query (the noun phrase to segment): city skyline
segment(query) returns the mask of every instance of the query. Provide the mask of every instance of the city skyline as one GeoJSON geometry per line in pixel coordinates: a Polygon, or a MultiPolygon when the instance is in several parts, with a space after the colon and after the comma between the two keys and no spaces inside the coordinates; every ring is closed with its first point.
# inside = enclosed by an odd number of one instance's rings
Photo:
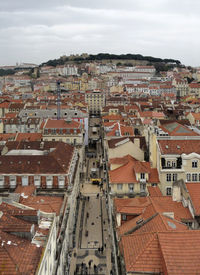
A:
{"type": "Polygon", "coordinates": [[[149,3],[143,0],[126,0],[122,2],[113,0],[100,2],[88,0],[83,2],[78,0],[72,1],[67,1],[61,0],[56,2],[52,1],[41,1],[29,2],[21,0],[17,2],[11,0],[2,3],[0,15],[1,19],[0,35],[0,65],[12,65],[23,62],[27,62],[39,64],[48,60],[58,58],[63,55],[78,54],[86,52],[90,54],[102,53],[124,54],[129,53],[162,58],[171,58],[180,60],[184,65],[198,66],[198,50],[200,42],[196,34],[200,23],[198,16],[200,5],[197,0],[192,2],[192,8],[189,1],[185,0],[181,2],[169,0],[154,0],[149,3]]]}

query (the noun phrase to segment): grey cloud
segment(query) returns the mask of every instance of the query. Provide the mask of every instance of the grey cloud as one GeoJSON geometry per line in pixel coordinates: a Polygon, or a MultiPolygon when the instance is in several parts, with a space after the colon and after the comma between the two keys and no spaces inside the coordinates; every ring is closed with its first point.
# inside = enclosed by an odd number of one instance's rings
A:
{"type": "Polygon", "coordinates": [[[186,0],[179,1],[177,0],[154,0],[150,1],[144,0],[104,0],[100,1],[92,0],[62,0],[58,1],[46,0],[34,1],[26,0],[12,0],[2,1],[0,13],[0,64],[12,64],[18,61],[22,61],[40,63],[50,59],[58,57],[63,54],[78,53],[87,52],[92,53],[103,52],[124,53],[128,52],[154,56],[179,59],[188,64],[198,65],[194,56],[198,51],[200,41],[197,35],[200,24],[200,19],[198,15],[200,4],[197,0],[193,0],[192,3],[186,0]]]}

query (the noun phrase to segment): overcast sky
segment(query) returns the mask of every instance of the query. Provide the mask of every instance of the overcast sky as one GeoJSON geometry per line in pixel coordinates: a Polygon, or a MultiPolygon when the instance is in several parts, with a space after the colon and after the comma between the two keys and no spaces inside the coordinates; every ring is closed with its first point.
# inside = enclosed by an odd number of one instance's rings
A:
{"type": "Polygon", "coordinates": [[[164,58],[170,58],[179,59],[183,64],[195,66],[200,65],[200,38],[199,34],[200,24],[200,0],[158,0],[0,0],[0,65],[13,65],[17,62],[29,62],[39,64],[48,60],[58,58],[63,55],[67,55],[79,53],[117,53],[115,54],[129,53],[147,55],[164,58]]]}

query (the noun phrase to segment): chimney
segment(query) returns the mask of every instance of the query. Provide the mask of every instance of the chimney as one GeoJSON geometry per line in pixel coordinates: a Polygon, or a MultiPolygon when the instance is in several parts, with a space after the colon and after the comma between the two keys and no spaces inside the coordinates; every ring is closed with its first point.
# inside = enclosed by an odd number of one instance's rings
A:
{"type": "Polygon", "coordinates": [[[181,200],[181,189],[179,185],[177,185],[173,184],[172,191],[172,200],[175,201],[180,202],[181,200]]]}

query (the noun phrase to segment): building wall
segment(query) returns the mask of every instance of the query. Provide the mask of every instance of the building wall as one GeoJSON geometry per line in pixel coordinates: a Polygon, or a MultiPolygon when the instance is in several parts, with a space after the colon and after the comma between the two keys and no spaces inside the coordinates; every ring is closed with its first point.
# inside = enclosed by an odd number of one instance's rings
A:
{"type": "Polygon", "coordinates": [[[92,92],[90,93],[86,93],[85,96],[85,101],[88,105],[90,111],[100,111],[105,105],[105,94],[102,92],[92,92]]]}
{"type": "Polygon", "coordinates": [[[144,159],[144,152],[135,144],[130,141],[122,145],[118,146],[114,149],[108,149],[108,158],[116,158],[123,157],[129,154],[130,155],[136,159],[140,161],[143,161],[144,159]]]}
{"type": "MultiPolygon", "coordinates": [[[[120,191],[118,188],[118,184],[113,184],[111,183],[110,185],[111,189],[111,193],[114,195],[139,195],[141,193],[147,192],[147,188],[145,188],[144,192],[141,192],[140,185],[140,183],[133,183],[134,187],[133,192],[130,192],[129,188],[129,184],[123,183],[122,184],[122,188],[120,191]]],[[[146,187],[148,186],[152,186],[152,184],[148,183],[146,183],[146,187]]]]}
{"type": "Polygon", "coordinates": [[[43,134],[43,140],[46,141],[62,141],[69,144],[73,144],[82,145],[83,143],[83,135],[76,135],[78,136],[70,135],[58,135],[60,134],[54,135],[47,135],[43,134]]]}
{"type": "Polygon", "coordinates": [[[55,267],[56,249],[56,237],[57,233],[56,220],[56,216],[54,216],[50,230],[47,242],[45,248],[44,246],[44,251],[42,255],[42,258],[37,271],[36,274],[38,275],[42,275],[53,274],[55,267]]]}

